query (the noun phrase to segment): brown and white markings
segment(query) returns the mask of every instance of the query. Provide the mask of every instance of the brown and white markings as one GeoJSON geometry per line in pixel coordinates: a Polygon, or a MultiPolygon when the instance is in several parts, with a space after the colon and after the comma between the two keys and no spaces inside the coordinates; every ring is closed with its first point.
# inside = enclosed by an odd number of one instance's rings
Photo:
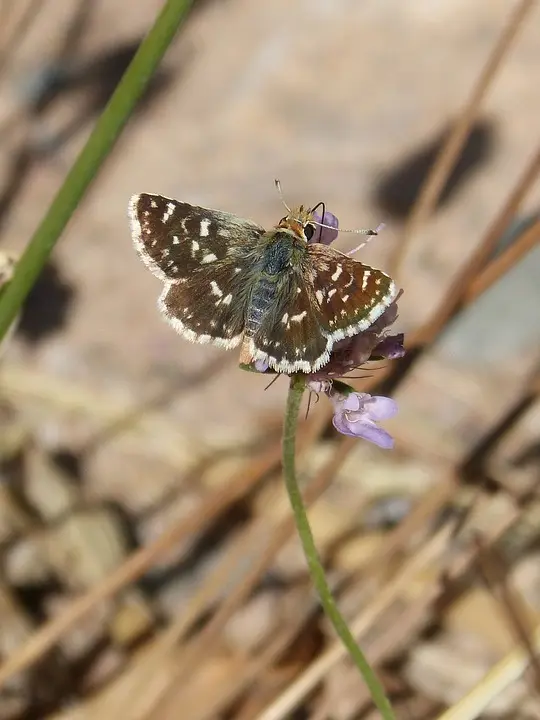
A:
{"type": "Polygon", "coordinates": [[[188,340],[231,348],[241,344],[241,362],[265,361],[279,373],[316,372],[328,362],[333,343],[366,330],[397,297],[397,288],[393,281],[381,271],[367,266],[326,245],[309,242],[315,229],[311,210],[301,207],[292,211],[270,231],[252,222],[225,212],[195,206],[158,195],[142,194],[131,197],[129,212],[134,244],[142,260],[165,285],[158,306],[173,327],[188,340]]]}

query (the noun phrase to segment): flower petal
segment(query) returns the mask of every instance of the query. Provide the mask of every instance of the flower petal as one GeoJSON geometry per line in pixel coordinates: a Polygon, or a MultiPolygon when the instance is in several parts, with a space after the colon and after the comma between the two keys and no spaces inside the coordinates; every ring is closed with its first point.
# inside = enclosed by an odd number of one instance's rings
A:
{"type": "Polygon", "coordinates": [[[361,411],[364,395],[369,399],[370,395],[353,392],[346,394],[339,393],[330,391],[329,396],[334,406],[334,412],[337,414],[348,412],[354,412],[361,411]]]}
{"type": "Polygon", "coordinates": [[[335,382],[333,387],[327,393],[333,404],[334,408],[333,425],[342,434],[367,440],[383,448],[393,448],[393,439],[388,432],[377,425],[377,421],[388,419],[394,416],[398,410],[398,406],[392,399],[381,396],[372,396],[367,393],[346,392],[347,386],[339,382],[335,382]]]}
{"type": "Polygon", "coordinates": [[[394,441],[391,435],[385,430],[372,423],[364,422],[362,423],[358,423],[358,429],[355,435],[375,444],[384,449],[390,449],[394,446],[394,441]]]}
{"type": "Polygon", "coordinates": [[[361,419],[356,422],[349,422],[344,414],[336,414],[333,418],[333,425],[340,433],[349,436],[364,439],[384,449],[391,449],[394,444],[392,436],[386,431],[378,426],[373,422],[366,418],[361,419]]]}
{"type": "Polygon", "coordinates": [[[364,403],[364,408],[368,416],[374,421],[386,420],[395,416],[398,411],[398,405],[393,399],[382,396],[372,396],[369,400],[364,403]]]}
{"type": "Polygon", "coordinates": [[[336,413],[333,417],[332,422],[335,428],[342,434],[355,437],[356,435],[353,428],[349,422],[348,422],[344,413],[336,413]]]}
{"type": "Polygon", "coordinates": [[[263,373],[269,368],[269,364],[267,360],[265,359],[257,359],[254,364],[255,368],[258,372],[263,373]]]}
{"type": "Polygon", "coordinates": [[[403,346],[404,338],[404,333],[393,335],[389,335],[376,345],[372,352],[373,356],[391,360],[400,358],[405,355],[405,350],[403,346]]]}
{"type": "Polygon", "coordinates": [[[338,218],[329,211],[325,211],[323,217],[318,212],[313,213],[313,217],[316,222],[322,223],[332,227],[323,227],[317,226],[314,234],[310,242],[326,244],[330,244],[338,237],[338,229],[339,223],[338,218]]]}

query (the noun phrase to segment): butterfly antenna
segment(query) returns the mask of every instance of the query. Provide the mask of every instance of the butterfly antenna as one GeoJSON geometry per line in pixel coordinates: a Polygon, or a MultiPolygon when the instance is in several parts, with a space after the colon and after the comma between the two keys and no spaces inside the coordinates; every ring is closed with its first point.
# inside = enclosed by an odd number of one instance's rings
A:
{"type": "MultiPolygon", "coordinates": [[[[384,227],[384,224],[380,224],[375,230],[371,229],[347,229],[337,228],[333,226],[313,220],[310,220],[311,223],[317,226],[330,229],[336,231],[346,233],[360,234],[370,236],[377,236],[384,227]]],[[[365,246],[371,238],[364,241],[353,249],[345,253],[348,256],[352,255],[365,246]]],[[[314,208],[313,212],[317,208],[314,208]]]]}
{"type": "Polygon", "coordinates": [[[283,204],[289,213],[292,213],[291,209],[287,204],[284,199],[283,195],[280,181],[277,179],[275,179],[275,185],[278,193],[283,204]]]}
{"type": "MultiPolygon", "coordinates": [[[[371,238],[369,238],[351,250],[344,253],[349,256],[354,254],[368,244],[371,238]]],[[[377,235],[384,229],[385,225],[384,223],[380,223],[375,230],[370,233],[373,237],[377,235]]]]}
{"type": "MultiPolygon", "coordinates": [[[[375,230],[371,229],[356,229],[352,230],[336,228],[336,227],[328,225],[323,222],[318,222],[314,220],[310,220],[311,223],[320,227],[336,230],[340,232],[360,234],[371,236],[376,236],[384,228],[384,224],[380,224],[375,230]]],[[[321,201],[311,209],[310,213],[314,213],[318,208],[322,206],[322,214],[321,219],[324,220],[326,209],[325,203],[321,201]]],[[[369,242],[369,238],[345,254],[347,255],[352,255],[365,246],[369,242]]]]}
{"type": "Polygon", "coordinates": [[[378,230],[368,229],[347,229],[337,228],[333,226],[313,220],[310,220],[311,223],[318,226],[334,230],[338,229],[338,232],[360,234],[373,236],[378,234],[378,230]]]}
{"type": "Polygon", "coordinates": [[[322,211],[321,218],[323,221],[326,211],[326,206],[324,202],[320,201],[318,204],[313,207],[310,211],[310,213],[315,213],[319,207],[322,207],[322,211]]]}

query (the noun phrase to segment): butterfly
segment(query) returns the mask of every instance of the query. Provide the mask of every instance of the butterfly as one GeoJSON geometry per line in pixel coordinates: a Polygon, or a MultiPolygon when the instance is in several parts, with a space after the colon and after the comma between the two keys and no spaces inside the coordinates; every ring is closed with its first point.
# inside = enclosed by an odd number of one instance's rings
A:
{"type": "Polygon", "coordinates": [[[314,373],[328,363],[334,342],[366,331],[397,297],[398,289],[390,277],[324,244],[312,242],[317,228],[314,211],[302,206],[287,213],[272,230],[267,230],[255,223],[226,212],[196,206],[158,195],[143,193],[132,197],[129,204],[129,215],[134,245],[144,263],[165,284],[157,305],[176,331],[192,342],[213,344],[229,349],[240,345],[240,363],[251,364],[258,360],[279,373],[314,373]]]}

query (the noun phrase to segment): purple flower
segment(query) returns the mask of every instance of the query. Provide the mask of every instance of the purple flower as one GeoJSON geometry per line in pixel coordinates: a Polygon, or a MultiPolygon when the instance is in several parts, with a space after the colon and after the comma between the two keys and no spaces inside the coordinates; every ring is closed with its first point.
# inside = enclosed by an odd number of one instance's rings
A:
{"type": "Polygon", "coordinates": [[[265,373],[269,368],[269,364],[267,360],[265,359],[257,359],[254,363],[254,367],[257,372],[261,373],[265,373]]]}
{"type": "Polygon", "coordinates": [[[403,332],[398,334],[385,336],[383,340],[376,345],[371,355],[371,359],[388,359],[392,360],[402,358],[405,354],[405,350],[403,345],[404,341],[404,336],[403,332]]]}
{"type": "Polygon", "coordinates": [[[393,447],[393,439],[389,433],[378,425],[379,421],[389,419],[397,413],[399,407],[392,399],[381,396],[372,396],[366,393],[358,393],[342,383],[336,383],[328,389],[321,381],[309,382],[308,387],[315,392],[324,391],[333,403],[334,407],[333,425],[341,433],[349,436],[362,438],[377,445],[382,448],[389,449],[393,447]]]}
{"type": "Polygon", "coordinates": [[[310,241],[313,243],[331,244],[338,236],[338,232],[339,222],[337,217],[330,212],[325,210],[323,217],[317,212],[313,213],[313,219],[317,222],[332,227],[323,227],[316,225],[316,230],[310,241]]]}

